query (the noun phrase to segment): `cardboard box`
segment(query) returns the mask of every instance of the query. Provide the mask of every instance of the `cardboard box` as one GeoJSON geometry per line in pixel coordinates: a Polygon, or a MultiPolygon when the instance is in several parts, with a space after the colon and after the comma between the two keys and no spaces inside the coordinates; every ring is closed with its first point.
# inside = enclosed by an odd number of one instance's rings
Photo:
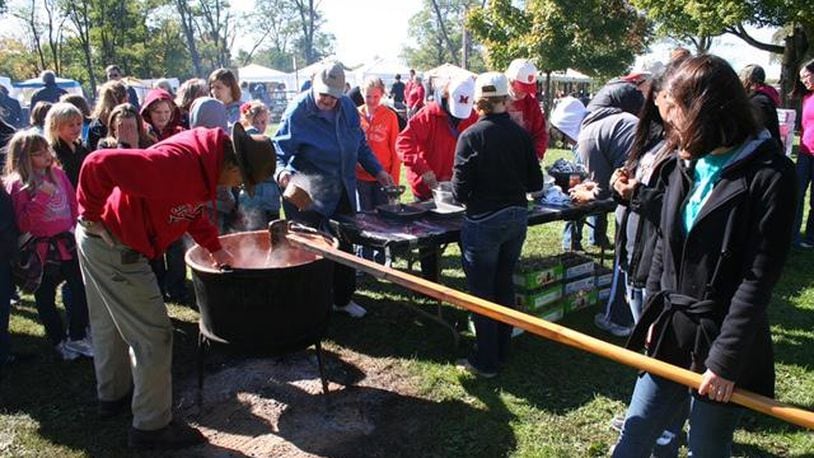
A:
{"type": "Polygon", "coordinates": [[[613,278],[613,274],[612,270],[601,266],[596,269],[596,287],[599,289],[610,286],[612,283],[613,278]]]}
{"type": "Polygon", "coordinates": [[[594,273],[595,264],[593,260],[584,256],[574,253],[566,253],[561,256],[564,272],[563,278],[566,280],[578,278],[588,275],[593,275],[594,273]]]}
{"type": "Polygon", "coordinates": [[[591,276],[587,276],[579,279],[565,281],[563,285],[563,296],[568,296],[576,293],[580,291],[591,291],[596,289],[596,282],[595,277],[591,276]]]}
{"type": "Polygon", "coordinates": [[[547,266],[540,262],[536,262],[530,265],[527,264],[520,267],[513,276],[513,282],[517,287],[527,291],[535,290],[559,281],[563,279],[563,267],[558,258],[550,258],[551,262],[547,266]]]}
{"type": "Polygon", "coordinates": [[[611,290],[611,288],[605,288],[598,290],[597,298],[598,302],[606,302],[610,296],[611,290]]]}
{"type": "Polygon", "coordinates": [[[561,303],[557,302],[543,307],[535,313],[536,316],[547,321],[554,322],[559,321],[564,315],[564,311],[563,307],[561,303]]]}
{"type": "Polygon", "coordinates": [[[570,295],[563,298],[562,303],[563,310],[566,314],[592,306],[596,304],[598,295],[597,290],[593,290],[589,291],[580,291],[575,294],[570,295]]]}
{"type": "Polygon", "coordinates": [[[562,289],[561,285],[557,284],[544,289],[532,291],[523,291],[515,293],[515,302],[518,308],[536,316],[536,312],[544,306],[558,301],[562,296],[562,289]]]}

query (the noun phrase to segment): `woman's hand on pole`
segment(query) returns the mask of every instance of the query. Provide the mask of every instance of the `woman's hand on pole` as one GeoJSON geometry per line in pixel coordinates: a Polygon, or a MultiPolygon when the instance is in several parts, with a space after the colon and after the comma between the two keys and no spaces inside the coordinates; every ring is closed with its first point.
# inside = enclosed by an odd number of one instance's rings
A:
{"type": "Polygon", "coordinates": [[[701,384],[698,391],[699,395],[708,396],[710,400],[713,400],[719,402],[728,403],[731,397],[735,387],[735,383],[731,381],[719,376],[709,369],[703,374],[701,384]]]}

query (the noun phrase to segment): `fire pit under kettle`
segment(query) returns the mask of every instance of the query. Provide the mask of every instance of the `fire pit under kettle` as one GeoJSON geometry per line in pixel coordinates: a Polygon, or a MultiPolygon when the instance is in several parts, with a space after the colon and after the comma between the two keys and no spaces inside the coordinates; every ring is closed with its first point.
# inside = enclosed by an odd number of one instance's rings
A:
{"type": "MultiPolygon", "coordinates": [[[[208,341],[229,344],[243,352],[272,356],[290,353],[315,345],[324,389],[327,385],[323,373],[320,341],[327,329],[331,313],[332,293],[330,279],[333,273],[333,262],[303,249],[285,244],[270,249],[269,231],[255,231],[220,236],[222,247],[234,255],[234,266],[225,270],[212,266],[207,250],[197,245],[186,253],[186,262],[191,268],[197,304],[200,312],[199,373],[199,387],[203,382],[203,362],[208,341]]],[[[314,244],[337,247],[338,243],[335,239],[315,232],[308,232],[301,235],[311,238],[314,244]]]]}

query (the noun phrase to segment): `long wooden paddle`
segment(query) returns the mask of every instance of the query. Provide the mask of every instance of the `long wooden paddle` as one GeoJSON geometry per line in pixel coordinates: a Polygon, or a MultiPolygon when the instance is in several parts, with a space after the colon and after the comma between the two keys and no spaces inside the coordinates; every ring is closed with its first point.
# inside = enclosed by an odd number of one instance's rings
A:
{"type": "MultiPolygon", "coordinates": [[[[321,243],[314,243],[314,237],[291,232],[285,235],[286,239],[295,245],[337,262],[426,295],[525,330],[536,335],[610,359],[631,367],[662,377],[695,389],[699,388],[702,379],[699,374],[606,342],[570,329],[441,285],[407,273],[383,266],[321,243]]],[[[814,412],[804,410],[746,390],[736,388],[730,401],[748,408],[809,429],[814,429],[814,412]]]]}

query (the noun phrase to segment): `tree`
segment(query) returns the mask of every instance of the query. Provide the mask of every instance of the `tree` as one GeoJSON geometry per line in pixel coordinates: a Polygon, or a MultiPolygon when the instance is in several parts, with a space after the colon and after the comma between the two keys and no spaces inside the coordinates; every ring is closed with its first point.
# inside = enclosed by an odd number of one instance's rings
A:
{"type": "Polygon", "coordinates": [[[636,55],[643,52],[650,37],[650,32],[647,22],[623,0],[528,0],[523,9],[516,7],[511,0],[491,0],[487,7],[474,9],[467,18],[467,26],[486,47],[488,62],[491,68],[505,68],[512,59],[519,57],[530,57],[544,73],[572,68],[593,76],[606,77],[618,75],[626,71],[633,62],[636,55]]]}
{"type": "MultiPolygon", "coordinates": [[[[481,6],[481,2],[477,0],[423,0],[423,8],[408,20],[408,35],[414,41],[415,45],[406,47],[403,56],[410,66],[418,68],[430,68],[446,63],[462,64],[461,59],[464,44],[463,35],[463,26],[468,10],[481,6]]],[[[467,65],[471,71],[479,71],[484,69],[483,61],[479,53],[475,54],[469,53],[471,57],[467,65]]],[[[471,50],[476,48],[480,45],[471,41],[466,44],[471,50]]]]}
{"type": "Polygon", "coordinates": [[[810,37],[814,37],[814,4],[801,0],[723,0],[715,2],[709,2],[701,0],[630,0],[633,4],[658,24],[668,24],[669,28],[679,33],[714,36],[724,34],[734,35],[755,48],[777,54],[783,55],[781,71],[781,94],[785,101],[797,81],[797,70],[801,63],[814,54],[814,48],[809,43],[810,37]],[[746,25],[760,27],[769,26],[787,28],[787,33],[782,45],[761,42],[750,35],[746,29],[746,25]]]}

